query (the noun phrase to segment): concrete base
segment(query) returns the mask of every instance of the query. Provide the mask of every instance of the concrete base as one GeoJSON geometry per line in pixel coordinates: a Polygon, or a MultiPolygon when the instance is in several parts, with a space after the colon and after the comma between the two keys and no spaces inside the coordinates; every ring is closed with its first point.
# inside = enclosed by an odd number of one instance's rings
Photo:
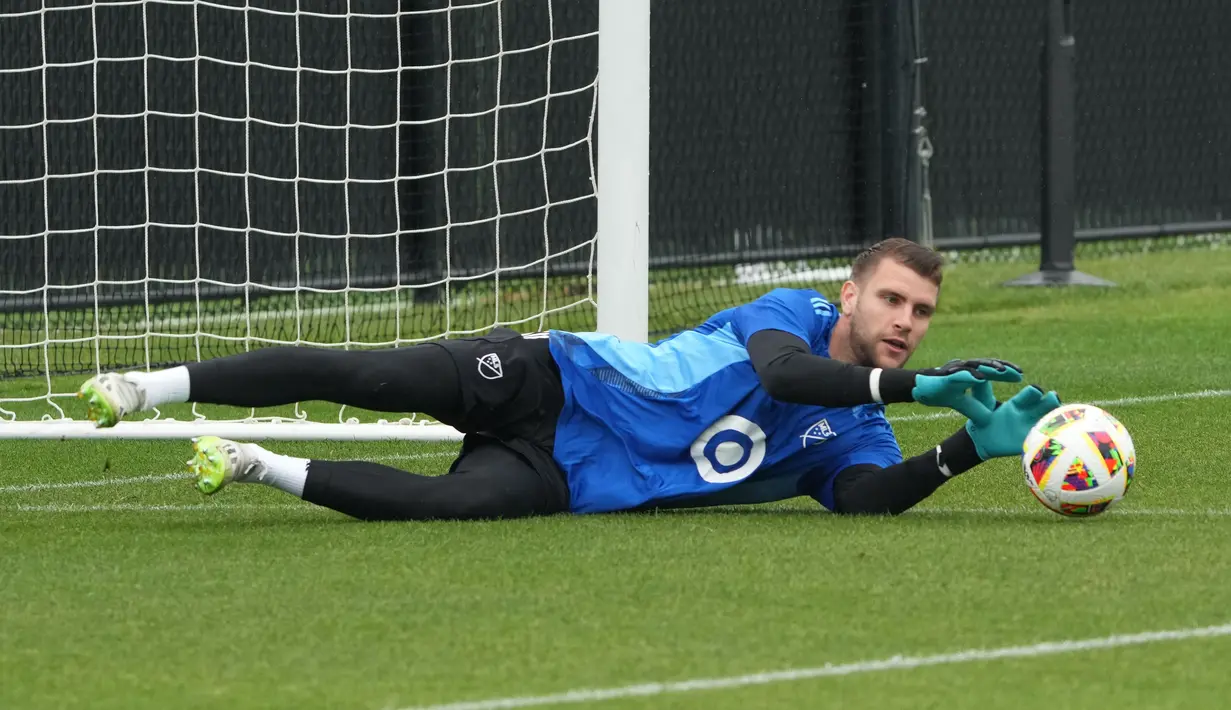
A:
{"type": "Polygon", "coordinates": [[[1004,286],[1085,286],[1114,287],[1116,283],[1075,270],[1042,270],[1006,282],[1004,286]]]}

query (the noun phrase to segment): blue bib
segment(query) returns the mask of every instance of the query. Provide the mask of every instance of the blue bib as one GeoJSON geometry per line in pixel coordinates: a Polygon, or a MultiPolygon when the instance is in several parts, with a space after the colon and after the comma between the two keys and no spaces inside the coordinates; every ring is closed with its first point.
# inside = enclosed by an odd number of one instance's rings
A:
{"type": "Polygon", "coordinates": [[[700,326],[654,344],[625,342],[606,334],[550,331],[551,351],[560,369],[566,400],[557,424],[554,456],[567,475],[574,513],[609,512],[653,505],[670,506],[762,503],[808,494],[832,510],[832,480],[841,470],[861,463],[885,467],[902,461],[900,449],[881,405],[829,408],[779,402],[767,396],[750,362],[745,343],[757,331],[771,329],[792,333],[808,343],[813,353],[828,358],[828,341],[839,313],[815,290],[777,289],[751,303],[719,312],[700,326]]]}

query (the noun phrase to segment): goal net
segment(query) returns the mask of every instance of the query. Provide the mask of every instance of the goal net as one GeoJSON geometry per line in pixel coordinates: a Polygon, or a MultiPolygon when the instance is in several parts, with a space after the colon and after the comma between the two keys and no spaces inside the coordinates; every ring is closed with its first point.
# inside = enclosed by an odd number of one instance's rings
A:
{"type": "MultiPolygon", "coordinates": [[[[32,421],[45,433],[81,432],[84,409],[72,396],[84,376],[102,370],[145,370],[281,344],[353,349],[404,345],[509,326],[524,331],[595,328],[597,3],[550,0],[228,0],[172,1],[5,0],[0,9],[0,369],[0,436],[32,421]]],[[[368,413],[297,405],[274,413],[200,408],[152,413],[158,422],[208,419],[215,434],[227,423],[314,421],[320,437],[387,437],[345,422],[378,422],[368,413]]],[[[123,436],[161,436],[170,430],[144,422],[123,436]]]]}

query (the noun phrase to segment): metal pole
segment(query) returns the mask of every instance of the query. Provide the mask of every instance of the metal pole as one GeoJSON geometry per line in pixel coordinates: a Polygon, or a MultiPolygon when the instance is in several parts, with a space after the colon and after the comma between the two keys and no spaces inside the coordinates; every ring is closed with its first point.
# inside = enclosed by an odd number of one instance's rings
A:
{"type": "Polygon", "coordinates": [[[1075,70],[1076,66],[1075,39],[1073,31],[1073,0],[1047,0],[1048,8],[1043,57],[1044,104],[1042,113],[1043,141],[1041,252],[1039,272],[1010,281],[1005,285],[1084,285],[1113,286],[1111,282],[1075,270],[1075,159],[1077,122],[1075,70]]]}
{"type": "Polygon", "coordinates": [[[1070,271],[1074,269],[1075,231],[1074,193],[1075,189],[1075,140],[1076,120],[1074,75],[1075,41],[1071,31],[1071,0],[1049,0],[1048,27],[1045,48],[1045,114],[1043,130],[1043,183],[1041,269],[1045,271],[1070,271]]]}

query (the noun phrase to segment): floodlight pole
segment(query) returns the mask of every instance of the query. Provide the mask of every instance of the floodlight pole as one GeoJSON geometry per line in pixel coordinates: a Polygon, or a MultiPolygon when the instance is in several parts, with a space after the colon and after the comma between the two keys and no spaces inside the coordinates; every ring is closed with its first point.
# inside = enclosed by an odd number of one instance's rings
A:
{"type": "Polygon", "coordinates": [[[1077,271],[1074,265],[1075,244],[1075,137],[1077,124],[1075,92],[1075,40],[1072,30],[1072,7],[1074,0],[1048,0],[1048,12],[1043,57],[1044,104],[1042,114],[1042,137],[1043,141],[1041,262],[1039,271],[1007,282],[1007,286],[1069,285],[1114,286],[1112,282],[1077,271]]]}

